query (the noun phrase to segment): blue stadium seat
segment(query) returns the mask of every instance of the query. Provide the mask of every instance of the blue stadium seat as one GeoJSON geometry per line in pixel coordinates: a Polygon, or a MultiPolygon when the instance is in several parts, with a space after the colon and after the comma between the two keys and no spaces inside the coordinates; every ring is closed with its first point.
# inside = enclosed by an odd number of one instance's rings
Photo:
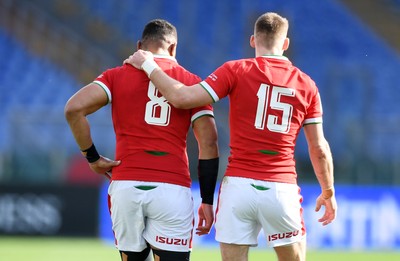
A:
{"type": "MultiPolygon", "coordinates": [[[[252,24],[257,16],[266,11],[275,11],[285,14],[291,21],[290,31],[291,45],[290,49],[291,59],[300,67],[314,78],[323,95],[327,118],[337,119],[343,117],[342,121],[335,122],[335,129],[327,128],[327,135],[333,138],[332,143],[339,145],[333,147],[336,153],[343,153],[346,147],[346,133],[338,134],[336,128],[346,130],[348,122],[354,120],[365,112],[365,104],[359,101],[368,101],[368,113],[376,113],[382,116],[400,113],[395,101],[399,99],[398,91],[392,86],[396,79],[396,68],[399,68],[399,59],[389,47],[339,2],[334,0],[318,1],[309,0],[301,1],[294,0],[280,1],[254,1],[250,4],[246,0],[232,1],[227,0],[215,1],[208,0],[200,1],[121,1],[118,7],[114,6],[114,10],[110,10],[110,0],[104,2],[94,1],[85,1],[95,9],[107,10],[107,14],[103,14],[105,20],[110,22],[116,11],[123,21],[129,21],[129,17],[134,18],[135,22],[119,24],[116,28],[140,34],[143,24],[155,17],[167,18],[176,24],[180,34],[178,53],[178,59],[182,65],[204,77],[224,61],[239,58],[251,53],[251,49],[246,49],[249,35],[244,35],[252,32],[252,24]],[[370,77],[368,90],[363,90],[365,77],[370,77]],[[351,79],[345,70],[351,70],[355,76],[351,79]],[[338,95],[335,99],[331,99],[330,94],[338,95]],[[331,79],[332,74],[342,78],[331,79]],[[381,91],[382,86],[386,86],[384,92],[381,91]],[[372,95],[375,99],[368,99],[372,95]]],[[[383,138],[389,147],[394,145],[389,141],[383,138]]],[[[391,0],[396,4],[398,0],[391,0]]]]}
{"type": "MultiPolygon", "coordinates": [[[[12,139],[13,135],[10,125],[16,111],[25,110],[24,116],[29,122],[29,116],[34,114],[37,118],[37,112],[45,111],[44,117],[49,113],[56,113],[59,118],[63,120],[63,108],[67,100],[80,85],[71,76],[57,68],[55,65],[41,58],[29,54],[23,46],[5,32],[0,30],[0,52],[2,56],[0,60],[0,68],[3,70],[0,78],[0,106],[1,116],[0,134],[2,138],[0,144],[0,152],[5,150],[18,141],[12,139]],[[46,106],[47,110],[43,110],[43,106],[46,106]],[[63,87],[63,90],[58,89],[63,87]]],[[[38,131],[33,128],[27,128],[26,133],[26,137],[36,140],[36,132],[38,131]]],[[[47,133],[52,133],[51,124],[47,126],[48,128],[47,133]]],[[[54,136],[49,134],[48,139],[54,136]]]]}
{"type": "MultiPolygon", "coordinates": [[[[395,51],[358,19],[337,0],[316,1],[312,0],[299,0],[276,1],[254,0],[251,4],[245,0],[164,1],[154,0],[143,1],[137,0],[105,1],[89,0],[78,2],[122,34],[135,41],[140,38],[143,27],[150,19],[163,18],[169,20],[177,26],[179,37],[178,53],[177,57],[180,64],[204,78],[218,66],[227,60],[254,56],[253,51],[248,45],[248,39],[252,32],[254,20],[264,11],[275,11],[283,14],[289,18],[291,45],[287,54],[292,61],[315,80],[322,94],[326,120],[326,133],[336,157],[348,155],[349,146],[359,153],[366,153],[363,148],[358,148],[352,142],[360,132],[368,140],[369,151],[379,151],[378,158],[393,157],[398,151],[399,139],[394,138],[396,119],[400,113],[400,108],[397,104],[400,99],[397,83],[400,60],[395,51]]],[[[33,115],[42,111],[44,106],[53,109],[48,112],[50,117],[63,117],[63,107],[66,101],[82,84],[56,66],[48,61],[30,54],[16,41],[5,32],[0,30],[0,105],[0,131],[0,136],[5,138],[0,140],[0,152],[9,146],[12,141],[8,123],[14,108],[25,107],[33,115]]],[[[66,146],[75,152],[76,146],[67,128],[54,130],[50,125],[39,129],[47,138],[42,141],[43,148],[49,145],[52,133],[56,131],[64,133],[66,146]]],[[[96,129],[93,134],[109,141],[109,145],[99,145],[112,147],[113,139],[101,129],[96,129]]],[[[99,112],[93,119],[109,116],[109,108],[99,112]]],[[[394,6],[400,6],[399,0],[391,0],[394,6]]],[[[104,129],[112,133],[111,125],[106,125],[104,129]]],[[[228,133],[226,126],[221,126],[223,133],[228,133]]],[[[227,104],[226,99],[220,103],[227,104]]]]}

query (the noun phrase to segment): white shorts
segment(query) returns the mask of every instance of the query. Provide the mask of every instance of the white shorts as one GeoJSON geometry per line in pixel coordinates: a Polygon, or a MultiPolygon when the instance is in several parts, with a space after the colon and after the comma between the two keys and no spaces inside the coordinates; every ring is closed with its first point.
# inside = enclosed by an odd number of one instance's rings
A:
{"type": "Polygon", "coordinates": [[[113,229],[116,241],[116,246],[119,250],[136,252],[144,250],[147,246],[146,241],[151,245],[159,249],[164,250],[180,252],[188,252],[191,248],[194,218],[193,201],[190,188],[171,184],[154,182],[126,181],[112,181],[109,187],[108,191],[110,198],[110,209],[113,229]]]}
{"type": "Polygon", "coordinates": [[[273,247],[285,245],[301,241],[305,238],[305,231],[301,205],[302,199],[299,188],[296,184],[292,184],[262,181],[244,178],[232,177],[224,177],[221,185],[216,216],[216,221],[215,225],[216,233],[216,240],[223,243],[257,246],[258,242],[257,239],[262,227],[264,232],[268,246],[273,247]]]}

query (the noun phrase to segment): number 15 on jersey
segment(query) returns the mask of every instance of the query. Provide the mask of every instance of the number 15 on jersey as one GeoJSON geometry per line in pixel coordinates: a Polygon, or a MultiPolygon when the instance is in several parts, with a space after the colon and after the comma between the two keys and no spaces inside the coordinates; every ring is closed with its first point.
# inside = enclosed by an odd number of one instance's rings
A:
{"type": "Polygon", "coordinates": [[[284,96],[295,97],[295,91],[294,89],[272,86],[265,84],[261,84],[259,89],[257,93],[258,101],[256,114],[254,126],[258,129],[265,129],[265,122],[269,131],[283,133],[288,133],[290,129],[290,124],[292,116],[293,111],[293,107],[290,103],[281,102],[281,97],[284,96]],[[269,110],[277,110],[281,111],[281,118],[274,115],[268,114],[269,110]],[[271,92],[270,92],[270,88],[272,88],[271,92]],[[268,96],[271,93],[271,97],[268,96]]]}

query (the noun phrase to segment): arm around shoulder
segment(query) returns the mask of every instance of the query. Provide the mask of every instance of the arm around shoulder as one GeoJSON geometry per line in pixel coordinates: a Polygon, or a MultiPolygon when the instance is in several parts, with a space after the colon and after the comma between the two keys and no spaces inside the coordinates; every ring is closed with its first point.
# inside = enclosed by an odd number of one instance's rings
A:
{"type": "Polygon", "coordinates": [[[203,88],[199,83],[193,86],[188,86],[170,77],[157,65],[151,52],[139,50],[132,55],[123,62],[128,63],[139,69],[141,69],[145,71],[151,81],[162,94],[174,107],[182,109],[189,109],[213,103],[211,96],[203,88]]]}
{"type": "Polygon", "coordinates": [[[213,103],[213,99],[203,87],[199,84],[188,86],[172,78],[160,69],[157,69],[152,72],[150,76],[151,81],[155,86],[170,103],[175,107],[181,109],[189,109],[198,107],[213,103]]]}

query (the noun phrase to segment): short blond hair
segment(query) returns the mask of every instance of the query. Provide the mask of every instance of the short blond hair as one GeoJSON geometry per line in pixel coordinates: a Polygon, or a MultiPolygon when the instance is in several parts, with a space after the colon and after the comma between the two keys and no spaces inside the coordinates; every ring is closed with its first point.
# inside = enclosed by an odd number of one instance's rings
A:
{"type": "Polygon", "coordinates": [[[289,23],[287,19],[274,12],[268,12],[263,14],[256,20],[254,30],[255,37],[268,49],[272,48],[276,44],[278,40],[281,40],[287,37],[289,27],[289,23]]]}

